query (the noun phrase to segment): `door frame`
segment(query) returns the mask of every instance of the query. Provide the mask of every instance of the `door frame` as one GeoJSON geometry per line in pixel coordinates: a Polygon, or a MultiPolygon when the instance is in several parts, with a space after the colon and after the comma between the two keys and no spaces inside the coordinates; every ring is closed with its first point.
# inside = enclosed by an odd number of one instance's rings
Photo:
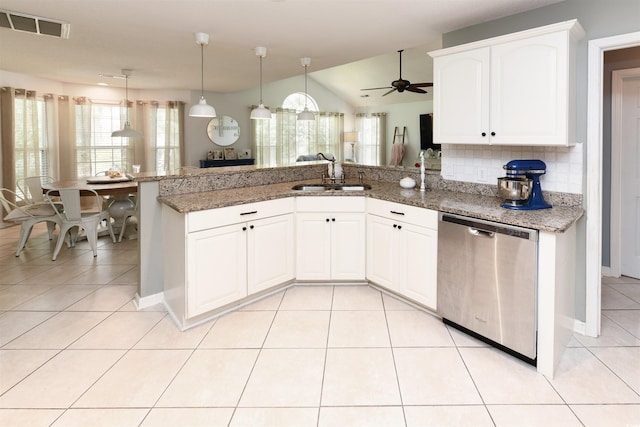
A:
{"type": "Polygon", "coordinates": [[[585,209],[586,219],[586,254],[585,261],[586,295],[586,306],[585,335],[595,337],[600,334],[601,300],[602,248],[602,172],[603,140],[602,136],[603,84],[604,52],[606,51],[632,47],[640,45],[640,31],[603,38],[590,40],[588,44],[587,138],[585,209]]]}
{"type": "Polygon", "coordinates": [[[620,277],[622,270],[622,235],[623,229],[621,220],[622,208],[621,200],[622,194],[621,166],[622,152],[622,97],[620,92],[615,89],[622,88],[625,79],[632,77],[640,77],[640,67],[634,68],[615,70],[612,73],[612,105],[611,142],[612,146],[611,155],[611,224],[610,228],[611,232],[611,237],[610,272],[613,277],[620,277]]]}

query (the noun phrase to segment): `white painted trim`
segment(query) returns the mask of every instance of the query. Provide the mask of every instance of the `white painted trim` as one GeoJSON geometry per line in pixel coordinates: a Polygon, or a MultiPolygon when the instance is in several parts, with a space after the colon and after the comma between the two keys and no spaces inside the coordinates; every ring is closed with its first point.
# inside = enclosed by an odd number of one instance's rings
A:
{"type": "Polygon", "coordinates": [[[603,101],[602,94],[604,55],[605,51],[636,46],[640,44],[640,32],[635,32],[605,38],[590,40],[588,46],[588,78],[587,133],[586,184],[585,198],[586,220],[586,311],[585,334],[596,338],[600,333],[602,255],[602,107],[603,101]]]}
{"type": "Polygon", "coordinates": [[[611,153],[612,164],[611,167],[611,224],[610,231],[611,237],[610,247],[611,245],[610,264],[611,276],[619,278],[622,273],[622,235],[623,231],[621,218],[622,212],[621,192],[622,178],[622,141],[623,108],[622,106],[623,98],[622,93],[624,80],[628,78],[640,76],[640,68],[629,68],[631,69],[614,70],[612,73],[612,80],[611,141],[612,146],[611,153]]]}
{"type": "Polygon", "coordinates": [[[614,277],[611,272],[611,270],[609,267],[603,266],[602,265],[601,271],[601,275],[605,277],[614,277]]]}
{"type": "Polygon", "coordinates": [[[574,332],[583,335],[585,335],[586,324],[584,322],[577,320],[574,319],[574,332]]]}
{"type": "Polygon", "coordinates": [[[136,308],[136,310],[140,310],[159,304],[164,304],[164,293],[160,292],[155,294],[144,297],[140,297],[140,296],[137,292],[134,299],[134,305],[136,308]]]}

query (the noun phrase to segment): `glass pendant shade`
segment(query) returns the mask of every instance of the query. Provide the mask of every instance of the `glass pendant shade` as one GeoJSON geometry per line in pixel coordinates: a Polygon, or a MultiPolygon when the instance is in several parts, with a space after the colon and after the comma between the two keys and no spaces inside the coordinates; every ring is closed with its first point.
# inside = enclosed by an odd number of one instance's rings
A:
{"type": "Polygon", "coordinates": [[[250,118],[258,120],[267,119],[272,119],[271,111],[264,106],[262,96],[262,60],[266,55],[266,47],[256,47],[255,50],[256,55],[260,57],[260,101],[259,106],[255,108],[251,111],[250,118]]]}
{"type": "Polygon", "coordinates": [[[307,68],[310,64],[311,59],[307,57],[301,58],[301,63],[304,67],[305,71],[305,107],[303,111],[298,114],[297,119],[298,120],[312,121],[315,120],[315,114],[308,110],[307,103],[307,68]]]}
{"type": "Polygon", "coordinates": [[[198,104],[192,106],[189,111],[189,117],[199,117],[212,118],[216,117],[216,112],[214,107],[207,104],[206,100],[204,97],[204,59],[203,52],[204,46],[208,45],[209,39],[209,34],[197,32],[195,35],[196,43],[201,47],[201,96],[198,104]]]}
{"type": "Polygon", "coordinates": [[[143,136],[142,133],[131,128],[129,120],[129,116],[128,85],[128,78],[131,74],[131,70],[123,69],[122,72],[125,78],[125,106],[126,118],[125,123],[123,128],[112,132],[111,137],[139,138],[143,136]]]}

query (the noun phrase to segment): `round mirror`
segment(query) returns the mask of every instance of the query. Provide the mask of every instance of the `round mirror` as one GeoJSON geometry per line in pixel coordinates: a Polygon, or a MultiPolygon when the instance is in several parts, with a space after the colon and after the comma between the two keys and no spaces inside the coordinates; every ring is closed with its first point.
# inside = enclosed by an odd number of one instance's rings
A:
{"type": "Polygon", "coordinates": [[[240,129],[237,121],[231,117],[227,116],[214,117],[208,124],[207,129],[207,134],[213,143],[222,146],[228,146],[233,144],[239,139],[240,129]]]}

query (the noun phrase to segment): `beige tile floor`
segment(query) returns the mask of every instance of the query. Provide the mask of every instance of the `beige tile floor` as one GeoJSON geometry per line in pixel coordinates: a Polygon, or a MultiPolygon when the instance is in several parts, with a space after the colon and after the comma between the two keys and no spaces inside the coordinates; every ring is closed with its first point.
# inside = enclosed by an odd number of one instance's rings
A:
{"type": "Polygon", "coordinates": [[[56,262],[50,261],[52,243],[47,240],[44,227],[37,227],[20,257],[14,256],[19,228],[0,229],[0,425],[5,426],[367,426],[640,426],[640,281],[626,278],[603,280],[602,336],[596,339],[575,335],[553,380],[538,374],[534,368],[443,325],[438,319],[366,286],[297,286],[185,332],[179,332],[161,306],[136,312],[132,303],[137,284],[137,241],[114,244],[101,238],[98,257],[94,258],[85,242],[72,249],[63,248],[56,262]]]}

